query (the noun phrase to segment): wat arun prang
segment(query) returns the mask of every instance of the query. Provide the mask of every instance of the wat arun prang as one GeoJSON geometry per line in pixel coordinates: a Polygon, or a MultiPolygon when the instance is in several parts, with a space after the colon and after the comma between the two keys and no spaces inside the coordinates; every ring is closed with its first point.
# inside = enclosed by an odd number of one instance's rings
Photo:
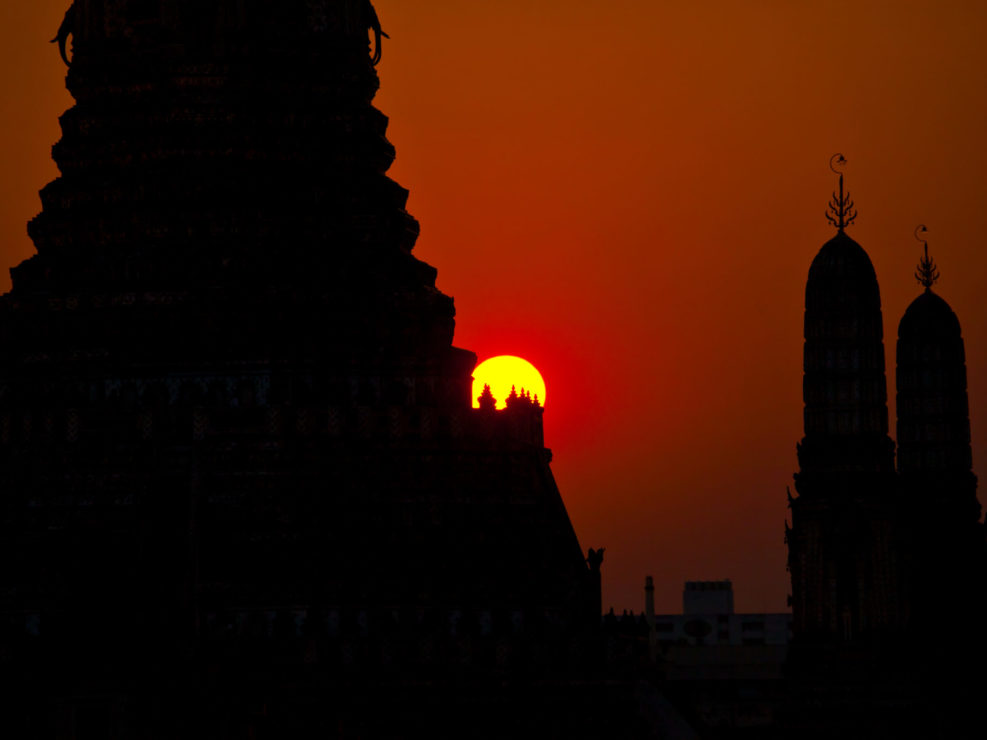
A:
{"type": "Polygon", "coordinates": [[[387,118],[373,107],[382,30],[369,0],[76,0],[57,38],[71,63],[66,82],[77,103],[61,119],[63,135],[53,152],[62,175],[42,190],[43,211],[28,226],[38,254],[12,270],[13,288],[0,299],[0,656],[9,738],[398,737],[420,725],[437,732],[471,723],[467,736],[502,735],[532,718],[556,729],[584,701],[569,689],[595,662],[600,606],[599,559],[582,552],[551,474],[538,405],[520,402],[503,412],[470,408],[472,353],[453,346],[454,302],[435,288],[436,270],[412,256],[419,225],[404,209],[408,193],[385,175],[396,153],[385,137],[387,118]]]}
{"type": "MultiPolygon", "coordinates": [[[[983,662],[987,654],[982,622],[987,614],[987,550],[972,460],[964,344],[957,315],[933,289],[940,272],[929,254],[924,225],[915,230],[925,249],[915,276],[923,288],[899,322],[897,348],[897,462],[889,429],[880,289],[874,268],[865,250],[846,233],[857,216],[841,173],[828,218],[838,230],[813,259],[806,286],[804,365],[804,436],[798,446],[797,497],[788,496],[793,525],[786,530],[791,575],[794,641],[788,660],[789,708],[783,723],[793,737],[982,737],[983,662]]],[[[837,154],[831,165],[838,170],[846,161],[837,154]]]]}

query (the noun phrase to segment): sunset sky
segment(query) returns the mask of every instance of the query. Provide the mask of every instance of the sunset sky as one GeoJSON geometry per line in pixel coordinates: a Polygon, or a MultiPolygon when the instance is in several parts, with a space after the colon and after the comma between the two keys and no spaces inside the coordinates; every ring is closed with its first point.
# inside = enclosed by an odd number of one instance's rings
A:
{"type": "MultiPolygon", "coordinates": [[[[485,358],[497,354],[521,355],[539,367],[548,387],[545,443],[554,450],[554,472],[583,548],[605,546],[604,607],[642,609],[644,576],[654,575],[658,611],[679,611],[684,580],[732,578],[738,611],[781,611],[789,588],[783,540],[786,500],[802,430],[801,365],[804,285],[810,261],[833,232],[823,214],[836,180],[827,165],[833,152],[847,155],[846,181],[861,214],[849,233],[870,253],[882,288],[892,429],[894,435],[894,345],[899,317],[921,289],[912,276],[922,249],[912,235],[917,223],[927,224],[930,251],[943,272],[937,290],[957,311],[966,338],[975,472],[987,477],[987,124],[987,4],[966,1],[823,2],[599,0],[375,0],[386,39],[377,107],[391,118],[389,136],[399,154],[390,176],[412,191],[408,208],[423,224],[416,254],[439,270],[439,288],[456,298],[457,344],[485,358]]],[[[37,191],[57,175],[49,150],[59,137],[57,118],[71,103],[53,36],[69,0],[8,0],[0,5],[0,188],[0,290],[10,289],[6,269],[34,253],[24,224],[41,209],[37,191]]]]}

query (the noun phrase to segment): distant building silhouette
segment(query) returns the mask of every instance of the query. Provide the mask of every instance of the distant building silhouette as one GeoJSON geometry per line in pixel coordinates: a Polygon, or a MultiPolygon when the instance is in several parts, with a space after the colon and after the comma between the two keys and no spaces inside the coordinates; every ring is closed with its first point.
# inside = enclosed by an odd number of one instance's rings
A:
{"type": "MultiPolygon", "coordinates": [[[[609,661],[613,667],[634,668],[636,677],[653,682],[695,733],[681,737],[768,738],[782,737],[778,734],[778,714],[785,701],[785,661],[791,636],[791,615],[787,613],[735,613],[731,581],[687,581],[683,589],[683,608],[681,614],[654,614],[654,580],[648,575],[645,585],[645,607],[643,613],[606,614],[603,621],[609,661]]],[[[657,737],[678,737],[669,726],[657,737]]]]}
{"type": "MultiPolygon", "coordinates": [[[[691,645],[700,646],[754,646],[763,645],[786,646],[790,640],[792,625],[791,615],[787,613],[737,613],[734,609],[732,584],[730,580],[717,581],[686,581],[683,591],[683,609],[681,615],[655,615],[655,631],[658,644],[664,647],[691,645]]],[[[775,655],[784,656],[783,650],[775,655]]]]}
{"type": "Polygon", "coordinates": [[[733,614],[734,608],[732,582],[728,579],[721,581],[686,581],[683,592],[683,614],[733,614]]]}

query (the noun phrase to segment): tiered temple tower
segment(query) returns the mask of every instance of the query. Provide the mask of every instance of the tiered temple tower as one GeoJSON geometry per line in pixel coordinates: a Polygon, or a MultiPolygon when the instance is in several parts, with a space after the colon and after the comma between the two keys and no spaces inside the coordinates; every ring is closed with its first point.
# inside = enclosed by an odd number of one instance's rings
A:
{"type": "MultiPolygon", "coordinates": [[[[599,564],[587,565],[551,474],[537,405],[492,413],[469,408],[473,353],[453,347],[454,302],[435,288],[436,270],[412,256],[419,224],[404,210],[408,192],[385,176],[395,152],[384,136],[388,119],[373,107],[381,28],[369,0],[75,0],[59,36],[73,39],[67,84],[77,103],[61,118],[63,137],[53,151],[62,175],[42,191],[43,211],[29,226],[38,254],[12,270],[13,290],[0,299],[0,664],[17,737],[303,737],[320,730],[342,737],[388,735],[424,723],[433,730],[489,712],[488,732],[522,711],[504,687],[531,675],[571,677],[585,662],[599,614],[599,564]],[[501,687],[479,692],[477,681],[501,687]],[[368,30],[378,42],[368,54],[368,30]]],[[[555,693],[517,692],[551,718],[555,693]]]]}
{"type": "Polygon", "coordinates": [[[931,290],[939,275],[926,247],[916,276],[926,289],[908,308],[900,323],[897,350],[898,467],[894,468],[894,446],[888,431],[880,294],[873,266],[863,249],[844,232],[856,215],[841,176],[829,218],[839,230],[813,260],[806,289],[804,386],[805,436],[798,448],[800,469],[796,477],[797,498],[790,498],[793,526],[787,531],[795,638],[787,662],[789,680],[782,726],[786,737],[976,737],[982,724],[978,715],[980,684],[968,679],[980,669],[987,644],[981,633],[987,589],[983,528],[972,469],[964,349],[958,320],[946,302],[931,290]]]}
{"type": "Polygon", "coordinates": [[[857,214],[839,176],[839,191],[834,195],[829,216],[838,233],[824,245],[811,264],[806,290],[804,366],[804,437],[798,447],[800,471],[796,476],[797,497],[791,500],[793,526],[787,534],[792,585],[793,626],[797,642],[831,644],[857,641],[900,629],[907,613],[899,554],[900,515],[894,468],[894,445],[888,434],[888,412],[880,294],[875,272],[866,251],[845,233],[857,214]]]}
{"type": "Polygon", "coordinates": [[[959,321],[947,302],[932,290],[940,275],[926,247],[916,277],[925,289],[909,306],[899,324],[897,354],[898,467],[902,489],[910,507],[912,520],[911,567],[914,583],[914,627],[917,634],[940,634],[939,644],[949,643],[948,634],[978,634],[983,600],[983,528],[979,523],[981,508],[976,496],[977,480],[973,474],[964,344],[959,321]]]}

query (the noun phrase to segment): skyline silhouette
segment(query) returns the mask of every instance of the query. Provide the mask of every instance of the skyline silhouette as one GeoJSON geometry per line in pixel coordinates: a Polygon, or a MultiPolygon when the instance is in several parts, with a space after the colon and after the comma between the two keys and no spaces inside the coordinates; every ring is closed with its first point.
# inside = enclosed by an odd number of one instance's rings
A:
{"type": "MultiPolygon", "coordinates": [[[[959,314],[967,346],[975,471],[986,469],[982,438],[987,394],[974,379],[987,375],[987,328],[982,325],[984,256],[978,242],[987,225],[977,205],[985,194],[979,133],[985,111],[965,92],[981,85],[984,19],[976,10],[917,5],[886,17],[873,6],[856,7],[855,23],[835,35],[809,11],[773,6],[738,17],[729,6],[658,11],[636,3],[456,8],[427,3],[415,8],[382,0],[376,5],[389,35],[379,70],[386,81],[376,103],[393,122],[388,134],[400,153],[391,174],[412,192],[408,207],[424,225],[416,253],[439,269],[438,286],[457,298],[457,343],[485,355],[507,353],[525,356],[543,371],[553,394],[544,422],[557,476],[580,541],[607,546],[603,606],[639,609],[642,578],[653,574],[659,611],[673,611],[683,580],[732,577],[741,610],[781,611],[788,589],[780,531],[800,427],[801,285],[827,227],[820,214],[832,184],[820,163],[839,148],[852,160],[852,189],[861,214],[853,234],[868,249],[880,277],[888,338],[917,288],[911,275],[922,248],[911,237],[916,222],[930,225],[935,258],[945,274],[937,289],[959,314]],[[626,40],[627,17],[633,17],[666,43],[643,45],[626,40]],[[901,66],[869,64],[878,49],[901,66]],[[707,464],[714,449],[724,465],[707,464]]],[[[4,262],[12,266],[31,253],[23,224],[39,210],[36,192],[54,175],[47,151],[59,138],[55,118],[67,107],[57,50],[48,44],[66,6],[54,1],[21,10],[3,26],[13,71],[3,82],[5,104],[24,99],[5,121],[4,262]]],[[[894,382],[892,348],[885,342],[890,387],[894,382]]]]}
{"type": "MultiPolygon", "coordinates": [[[[530,259],[511,262],[514,274],[538,278],[540,301],[578,301],[605,319],[614,307],[627,309],[600,334],[560,343],[579,323],[531,324],[532,303],[517,298],[523,279],[489,279],[490,255],[470,254],[488,275],[479,288],[505,294],[545,354],[512,346],[510,392],[457,332],[457,306],[417,247],[422,227],[391,167],[397,154],[379,101],[384,39],[399,35],[369,0],[74,0],[52,41],[74,103],[58,120],[62,135],[50,151],[59,171],[39,192],[43,207],[26,224],[35,253],[10,268],[11,289],[0,297],[0,697],[10,733],[44,739],[418,736],[535,737],[829,738],[859,735],[965,737],[978,725],[987,595],[987,543],[977,489],[971,395],[980,385],[960,299],[940,287],[954,272],[925,221],[911,230],[911,299],[902,313],[883,299],[887,278],[857,227],[869,214],[849,158],[833,153],[827,232],[803,279],[787,276],[783,239],[744,254],[745,238],[707,255],[663,241],[660,230],[680,223],[671,202],[686,195],[678,180],[655,179],[649,209],[620,227],[654,225],[651,253],[600,239],[582,292],[564,252],[600,212],[570,213],[561,232],[537,241],[539,208],[566,191],[540,191],[500,213],[500,226],[524,227],[532,258],[555,254],[558,268],[538,275],[530,259]],[[521,354],[552,374],[553,348],[574,352],[626,345],[605,367],[646,370],[663,330],[694,344],[664,369],[679,372],[632,388],[598,383],[575,399],[565,371],[546,414],[541,374],[521,354]],[[801,408],[793,486],[747,480],[773,446],[772,419],[801,408]],[[799,288],[802,349],[797,369],[756,347],[789,327],[788,312],[760,312],[792,283],[799,288]],[[570,455],[588,435],[572,496],[557,485],[544,422],[554,411],[570,455]],[[644,612],[613,609],[636,563],[645,579],[644,612]],[[658,594],[699,564],[721,577],[685,578],[681,613],[672,614],[658,594]],[[653,473],[663,467],[726,486],[685,491],[653,473]],[[801,404],[770,380],[782,370],[801,380],[801,404]],[[780,586],[791,609],[748,607],[780,586]],[[770,531],[783,543],[790,582],[766,545],[770,531]],[[658,567],[641,557],[642,543],[670,551],[658,567]],[[586,499],[592,465],[611,473],[586,499]],[[628,407],[638,415],[615,434],[609,426],[628,407]],[[663,521],[654,514],[675,501],[690,504],[663,521]],[[589,503],[602,514],[581,525],[576,517],[589,503]],[[642,473],[636,499],[624,486],[642,473]],[[765,512],[784,506],[785,526],[765,512]],[[696,532],[679,525],[700,516],[696,532]]],[[[803,241],[814,227],[763,197],[752,202],[744,226],[775,221],[803,241]]],[[[581,181],[599,209],[629,208],[645,191],[600,188],[606,169],[587,169],[581,181]]],[[[692,163],[700,204],[715,194],[718,171],[692,163]]],[[[479,167],[457,181],[460,190],[489,187],[496,170],[479,167]]],[[[479,124],[478,164],[496,148],[497,135],[479,124]]],[[[599,5],[571,7],[566,20],[595,17],[599,5]]],[[[614,127],[608,165],[626,153],[614,127]]],[[[694,230],[726,225],[714,209],[694,230]]],[[[753,177],[747,199],[765,190],[753,177]]]]}

